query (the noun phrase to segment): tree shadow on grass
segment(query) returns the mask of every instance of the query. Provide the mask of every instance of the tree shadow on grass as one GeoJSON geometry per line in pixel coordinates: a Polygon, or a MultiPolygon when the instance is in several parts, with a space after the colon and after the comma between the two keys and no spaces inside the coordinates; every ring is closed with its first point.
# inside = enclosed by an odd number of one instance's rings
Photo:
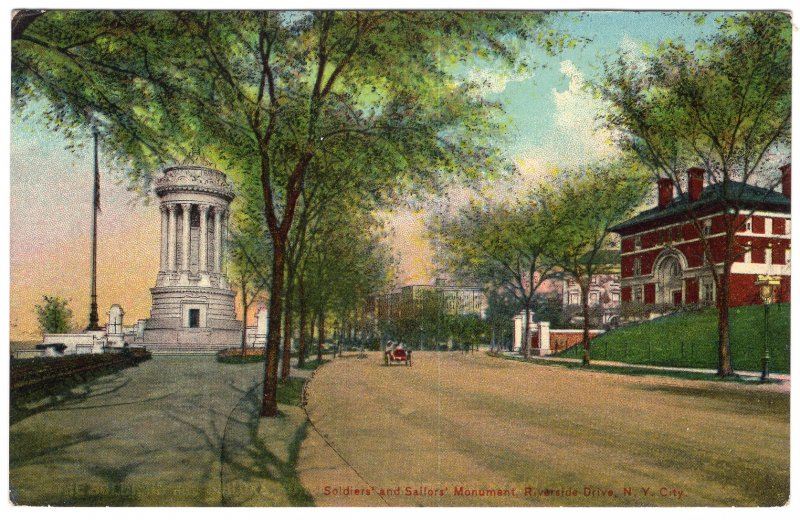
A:
{"type": "MultiPolygon", "coordinates": [[[[300,426],[295,429],[287,443],[287,456],[284,460],[271,449],[259,434],[261,385],[250,390],[231,413],[225,429],[221,459],[222,466],[220,475],[223,506],[233,506],[253,504],[264,505],[264,501],[269,499],[269,490],[260,484],[265,480],[274,483],[281,488],[291,506],[314,506],[313,499],[301,484],[297,470],[300,447],[307,434],[308,421],[304,420],[300,426]]],[[[294,395],[302,390],[302,382],[292,381],[279,400],[295,406],[300,397],[294,395]]],[[[289,420],[284,415],[270,420],[283,421],[289,420]]]]}
{"type": "Polygon", "coordinates": [[[76,493],[75,489],[66,489],[56,484],[58,476],[53,474],[51,468],[69,465],[77,462],[74,456],[70,454],[71,448],[103,439],[110,435],[84,430],[69,434],[53,429],[45,430],[37,429],[30,431],[11,431],[9,437],[9,460],[10,498],[13,503],[24,505],[67,505],[70,496],[76,493]],[[39,495],[42,489],[52,488],[52,499],[43,501],[32,502],[26,499],[28,488],[35,486],[34,494],[39,495]],[[20,482],[17,475],[20,470],[26,470],[27,474],[37,465],[39,475],[35,483],[20,482]]]}
{"type": "Polygon", "coordinates": [[[12,425],[26,418],[41,412],[60,408],[68,404],[72,407],[84,402],[90,398],[101,397],[115,394],[124,388],[131,382],[131,378],[117,375],[111,378],[94,377],[76,385],[75,381],[65,381],[59,385],[52,385],[43,391],[17,396],[12,396],[10,402],[10,424],[12,425]]]}
{"type": "Polygon", "coordinates": [[[140,467],[142,463],[130,463],[121,466],[114,464],[90,464],[86,466],[88,474],[99,479],[102,483],[89,486],[76,486],[72,493],[66,496],[61,502],[52,505],[101,507],[114,506],[133,506],[138,505],[135,489],[131,486],[125,484],[125,480],[140,467]]]}

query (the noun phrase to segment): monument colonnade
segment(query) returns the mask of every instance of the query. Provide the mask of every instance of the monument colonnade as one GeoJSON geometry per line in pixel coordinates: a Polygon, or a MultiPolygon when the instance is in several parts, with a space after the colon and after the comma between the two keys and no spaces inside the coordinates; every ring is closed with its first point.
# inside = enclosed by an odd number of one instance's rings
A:
{"type": "Polygon", "coordinates": [[[161,244],[160,271],[168,272],[191,271],[191,219],[193,208],[196,207],[199,213],[198,256],[198,273],[214,273],[221,274],[223,269],[225,242],[222,236],[226,233],[229,211],[222,205],[203,203],[165,202],[161,204],[161,244]],[[209,240],[209,217],[213,213],[213,244],[209,240]],[[181,231],[181,237],[178,236],[178,227],[179,209],[182,220],[181,231]],[[178,240],[181,240],[181,259],[178,258],[178,240]],[[208,259],[213,250],[213,257],[210,267],[208,259]]]}

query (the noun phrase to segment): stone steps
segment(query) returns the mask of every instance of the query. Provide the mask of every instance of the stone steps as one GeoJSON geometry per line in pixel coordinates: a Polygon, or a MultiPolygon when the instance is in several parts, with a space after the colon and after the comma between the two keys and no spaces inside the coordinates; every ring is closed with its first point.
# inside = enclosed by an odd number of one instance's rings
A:
{"type": "Polygon", "coordinates": [[[219,345],[199,345],[151,344],[142,343],[130,346],[145,347],[151,354],[156,355],[214,355],[219,351],[234,347],[238,347],[238,345],[221,344],[219,345]]]}

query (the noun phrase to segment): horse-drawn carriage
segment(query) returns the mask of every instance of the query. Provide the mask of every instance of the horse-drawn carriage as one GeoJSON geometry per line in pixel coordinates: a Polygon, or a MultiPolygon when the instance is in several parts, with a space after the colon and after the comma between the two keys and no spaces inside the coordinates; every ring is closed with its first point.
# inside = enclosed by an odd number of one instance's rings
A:
{"type": "Polygon", "coordinates": [[[385,363],[388,366],[394,364],[404,364],[407,366],[411,366],[412,362],[412,351],[406,349],[400,344],[393,345],[390,341],[384,353],[385,363]]]}

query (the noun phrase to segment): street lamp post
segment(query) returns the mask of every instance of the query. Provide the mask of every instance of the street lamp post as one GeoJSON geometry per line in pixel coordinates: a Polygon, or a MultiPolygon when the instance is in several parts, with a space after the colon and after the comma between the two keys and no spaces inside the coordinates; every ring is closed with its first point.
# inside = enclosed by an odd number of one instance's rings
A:
{"type": "Polygon", "coordinates": [[[763,344],[762,369],[761,382],[767,382],[769,374],[769,362],[770,358],[768,344],[768,306],[773,302],[774,296],[774,287],[780,284],[780,277],[765,275],[759,275],[755,284],[760,287],[760,296],[764,305],[764,321],[763,344]]]}

